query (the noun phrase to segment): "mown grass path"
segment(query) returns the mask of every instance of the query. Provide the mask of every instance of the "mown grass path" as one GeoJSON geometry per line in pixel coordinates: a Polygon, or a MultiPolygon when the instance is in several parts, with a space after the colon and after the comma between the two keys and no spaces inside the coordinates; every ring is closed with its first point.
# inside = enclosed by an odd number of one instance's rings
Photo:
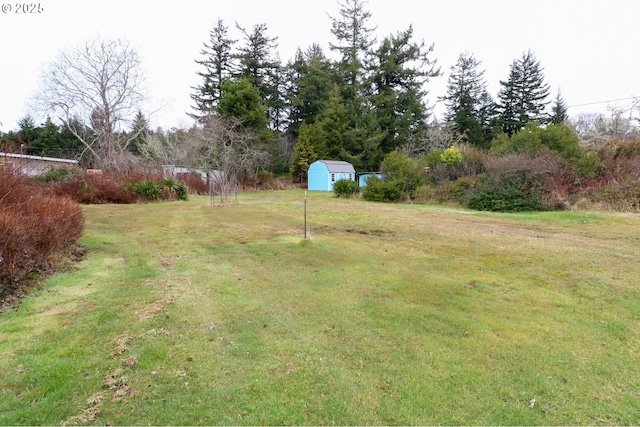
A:
{"type": "Polygon", "coordinates": [[[0,316],[0,424],[225,425],[433,425],[613,425],[640,424],[640,216],[576,212],[499,215],[436,207],[379,204],[333,198],[330,194],[310,193],[308,203],[309,240],[303,240],[303,193],[299,191],[241,194],[237,206],[209,207],[205,197],[192,197],[189,202],[85,207],[86,229],[82,242],[89,252],[74,271],[50,277],[20,308],[0,316]]]}

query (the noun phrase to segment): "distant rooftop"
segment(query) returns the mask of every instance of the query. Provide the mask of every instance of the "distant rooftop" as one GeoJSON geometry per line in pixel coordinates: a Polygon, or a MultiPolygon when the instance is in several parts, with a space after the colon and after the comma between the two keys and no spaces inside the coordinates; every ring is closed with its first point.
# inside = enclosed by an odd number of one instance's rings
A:
{"type": "Polygon", "coordinates": [[[12,158],[30,160],[38,160],[52,162],[57,162],[73,164],[77,164],[78,162],[77,160],[73,160],[57,158],[37,156],[20,154],[0,152],[0,157],[12,158]]]}
{"type": "Polygon", "coordinates": [[[326,165],[329,172],[332,173],[355,173],[355,169],[354,169],[353,165],[348,162],[344,161],[326,160],[319,160],[326,165]]]}

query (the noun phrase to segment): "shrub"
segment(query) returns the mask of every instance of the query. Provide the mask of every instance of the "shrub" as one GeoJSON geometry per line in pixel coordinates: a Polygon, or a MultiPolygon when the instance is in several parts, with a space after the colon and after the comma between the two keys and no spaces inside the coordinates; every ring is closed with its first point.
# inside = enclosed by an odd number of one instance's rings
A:
{"type": "Polygon", "coordinates": [[[143,200],[152,201],[160,199],[162,189],[152,181],[148,180],[144,180],[133,184],[133,188],[136,194],[140,196],[143,200]]]}
{"type": "Polygon", "coordinates": [[[98,174],[85,174],[70,180],[57,183],[52,187],[58,195],[67,195],[77,202],[87,204],[118,203],[128,204],[140,201],[171,200],[188,200],[188,190],[186,185],[173,178],[163,178],[161,174],[155,173],[126,173],[106,172],[98,174]]]}
{"type": "Polygon", "coordinates": [[[381,171],[386,173],[386,181],[394,184],[386,189],[390,191],[389,195],[394,192],[394,188],[399,188],[401,192],[405,193],[407,198],[411,197],[416,189],[424,183],[423,169],[419,163],[405,154],[399,151],[394,151],[387,154],[381,164],[381,171]]]}
{"type": "Polygon", "coordinates": [[[381,179],[374,175],[373,175],[367,179],[367,185],[364,189],[363,194],[364,199],[369,201],[384,202],[397,202],[402,200],[405,198],[405,194],[402,188],[398,182],[381,179]]]}
{"type": "Polygon", "coordinates": [[[209,193],[209,187],[207,182],[200,175],[193,173],[186,173],[177,175],[177,180],[181,183],[186,186],[187,192],[191,194],[206,195],[209,193]]]}
{"type": "Polygon", "coordinates": [[[515,212],[544,210],[542,202],[542,185],[535,173],[527,170],[521,170],[502,175],[498,181],[490,181],[473,191],[467,202],[467,206],[472,209],[485,211],[515,212]]]}
{"type": "Polygon", "coordinates": [[[136,193],[124,183],[119,182],[115,177],[96,175],[79,176],[71,180],[57,183],[53,187],[56,194],[61,195],[66,195],[79,203],[88,204],[102,204],[106,203],[127,204],[135,203],[137,199],[136,193]]]}
{"type": "Polygon", "coordinates": [[[450,185],[440,185],[436,186],[428,185],[422,185],[415,190],[413,201],[422,204],[444,204],[453,200],[451,194],[450,185]]]}
{"type": "Polygon", "coordinates": [[[160,182],[159,187],[162,193],[162,199],[175,199],[184,201],[188,199],[188,194],[187,187],[183,184],[178,182],[172,178],[163,178],[160,182]]]}
{"type": "Polygon", "coordinates": [[[346,179],[340,179],[335,182],[333,188],[334,193],[336,197],[340,197],[347,198],[352,197],[359,194],[360,188],[358,182],[346,179]]]}
{"type": "Polygon", "coordinates": [[[451,146],[443,151],[441,155],[441,162],[447,165],[451,165],[452,166],[457,165],[461,165],[463,158],[462,151],[455,147],[451,146]]]}
{"type": "Polygon", "coordinates": [[[50,169],[42,174],[33,177],[30,179],[34,182],[43,183],[59,182],[71,179],[74,175],[75,171],[69,168],[61,167],[63,168],[56,168],[50,167],[50,169]]]}
{"type": "Polygon", "coordinates": [[[602,189],[593,191],[590,198],[595,203],[600,206],[610,209],[635,212],[640,211],[640,181],[629,181],[621,183],[614,183],[609,185],[602,189]]]}
{"type": "Polygon", "coordinates": [[[174,189],[178,199],[184,201],[188,200],[188,191],[187,187],[183,184],[182,183],[178,183],[174,189]]]}
{"type": "Polygon", "coordinates": [[[424,156],[426,159],[427,166],[430,168],[435,168],[437,165],[442,163],[442,155],[444,151],[445,150],[439,149],[432,149],[424,156]]]}
{"type": "Polygon", "coordinates": [[[462,200],[467,192],[471,187],[471,180],[467,177],[462,177],[449,184],[449,188],[451,197],[457,200],[462,200]]]}
{"type": "Polygon", "coordinates": [[[567,159],[579,159],[584,153],[579,144],[579,139],[571,128],[563,124],[551,124],[543,126],[538,122],[529,122],[529,123],[522,129],[510,138],[503,134],[496,137],[492,143],[491,152],[498,155],[516,152],[524,152],[534,155],[544,148],[560,154],[567,159]]]}
{"type": "Polygon", "coordinates": [[[83,232],[84,224],[84,217],[80,206],[68,198],[56,196],[40,188],[30,184],[25,177],[11,171],[0,169],[0,243],[0,293],[5,295],[13,291],[18,282],[34,272],[50,268],[57,258],[69,251],[75,244],[83,232]]]}

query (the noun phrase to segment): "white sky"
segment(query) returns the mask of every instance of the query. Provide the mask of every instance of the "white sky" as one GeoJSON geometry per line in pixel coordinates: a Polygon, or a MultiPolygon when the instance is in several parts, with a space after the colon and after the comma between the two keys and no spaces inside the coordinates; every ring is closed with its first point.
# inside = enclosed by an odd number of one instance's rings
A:
{"type": "MultiPolygon", "coordinates": [[[[284,64],[293,58],[297,47],[305,49],[315,41],[329,54],[329,42],[333,40],[329,15],[338,17],[338,0],[189,0],[156,2],[136,0],[89,1],[85,0],[44,0],[39,3],[44,11],[40,14],[15,14],[15,2],[0,0],[11,6],[12,12],[0,14],[0,131],[16,130],[19,119],[30,112],[27,102],[38,89],[38,77],[42,66],[56,57],[59,51],[97,37],[127,39],[141,55],[149,88],[147,111],[161,109],[152,116],[152,127],[188,126],[191,122],[185,112],[190,111],[192,87],[201,83],[195,72],[201,70],[195,62],[217,19],[222,17],[235,38],[240,38],[235,29],[235,22],[249,29],[260,23],[267,24],[269,37],[278,37],[278,51],[284,64]]],[[[429,83],[429,105],[436,104],[437,97],[445,94],[448,73],[462,51],[473,53],[482,63],[490,92],[496,98],[500,80],[508,79],[510,63],[530,48],[544,69],[546,82],[551,85],[551,98],[559,88],[573,115],[584,112],[606,112],[608,105],[629,106],[631,97],[640,96],[640,56],[637,51],[640,35],[637,29],[640,2],[633,0],[539,0],[535,1],[505,0],[369,0],[365,7],[373,14],[368,25],[377,27],[377,39],[405,30],[413,24],[415,41],[425,40],[426,45],[435,44],[432,55],[443,74],[429,83]]],[[[436,106],[436,115],[441,115],[442,108],[436,106]]]]}

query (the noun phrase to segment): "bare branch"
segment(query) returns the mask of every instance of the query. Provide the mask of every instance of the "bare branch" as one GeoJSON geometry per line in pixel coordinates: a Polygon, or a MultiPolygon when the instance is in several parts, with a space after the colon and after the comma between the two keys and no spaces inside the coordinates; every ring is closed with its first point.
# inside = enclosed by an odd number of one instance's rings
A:
{"type": "Polygon", "coordinates": [[[122,158],[127,146],[126,140],[122,135],[125,125],[132,120],[138,110],[137,106],[144,100],[142,89],[144,79],[140,71],[140,62],[138,54],[124,40],[103,40],[97,39],[71,49],[61,51],[57,58],[45,67],[41,75],[41,87],[35,98],[36,106],[45,114],[60,117],[61,122],[85,145],[85,152],[91,153],[99,167],[117,168],[117,162],[122,158]]]}

